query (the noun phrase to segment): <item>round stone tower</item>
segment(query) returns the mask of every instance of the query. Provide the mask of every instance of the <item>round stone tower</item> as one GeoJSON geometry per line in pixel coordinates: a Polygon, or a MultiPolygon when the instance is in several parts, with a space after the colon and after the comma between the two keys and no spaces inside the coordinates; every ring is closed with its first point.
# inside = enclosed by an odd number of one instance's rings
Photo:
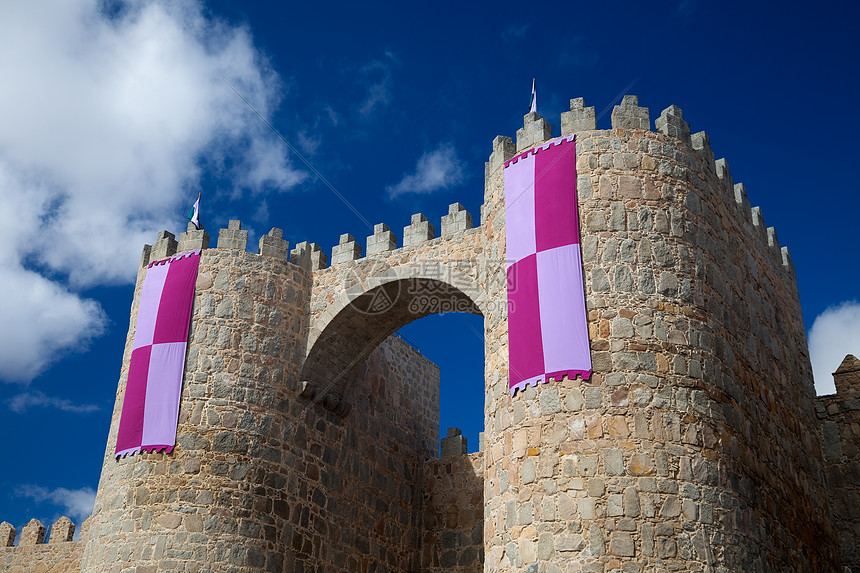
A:
{"type": "MultiPolygon", "coordinates": [[[[715,161],[705,132],[692,135],[677,106],[668,107],[656,121],[657,132],[651,131],[648,108],[639,107],[637,97],[628,95],[612,112],[612,130],[596,130],[595,111],[577,98],[562,116],[561,136],[576,133],[577,178],[584,277],[593,374],[589,381],[562,379],[509,396],[505,313],[488,317],[486,370],[485,571],[835,571],[838,563],[813,412],[813,386],[793,268],[786,249],[779,246],[774,229],[765,227],[760,208],[750,208],[743,185],[733,183],[725,160],[715,161]]],[[[537,114],[529,113],[515,139],[496,137],[486,170],[485,208],[489,252],[504,254],[504,161],[551,138],[551,127],[537,114]]],[[[504,297],[504,271],[488,282],[491,300],[504,297]]]]}
{"type": "MultiPolygon", "coordinates": [[[[114,451],[129,362],[137,309],[147,262],[171,255],[178,247],[171,234],[163,232],[149,253],[145,250],[136,288],[122,372],[94,512],[90,519],[82,571],[118,571],[126,569],[193,571],[229,568],[238,571],[283,570],[285,550],[290,546],[290,501],[297,494],[287,488],[295,484],[295,471],[284,441],[294,420],[289,419],[290,396],[298,386],[297,374],[304,351],[304,334],[310,290],[309,272],[286,261],[286,243],[278,237],[266,236],[284,256],[263,256],[244,252],[247,232],[232,224],[221,247],[238,247],[202,250],[195,296],[176,446],[172,453],[142,453],[115,460],[114,451]]],[[[190,231],[180,237],[179,251],[208,246],[203,231],[190,231]]]]}

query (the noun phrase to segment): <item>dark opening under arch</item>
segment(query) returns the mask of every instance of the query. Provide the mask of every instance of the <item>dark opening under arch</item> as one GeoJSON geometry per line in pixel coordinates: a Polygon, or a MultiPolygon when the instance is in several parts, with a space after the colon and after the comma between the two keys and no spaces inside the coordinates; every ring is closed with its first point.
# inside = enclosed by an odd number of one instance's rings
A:
{"type": "Polygon", "coordinates": [[[311,342],[301,373],[301,380],[304,387],[303,395],[318,401],[327,408],[342,414],[348,412],[350,400],[349,387],[356,378],[362,375],[361,370],[367,359],[380,343],[403,326],[428,315],[452,312],[466,312],[483,316],[480,306],[481,300],[470,288],[461,289],[437,278],[408,277],[388,280],[368,290],[346,293],[343,300],[333,303],[343,307],[334,311],[332,319],[316,326],[320,334],[311,342]]]}

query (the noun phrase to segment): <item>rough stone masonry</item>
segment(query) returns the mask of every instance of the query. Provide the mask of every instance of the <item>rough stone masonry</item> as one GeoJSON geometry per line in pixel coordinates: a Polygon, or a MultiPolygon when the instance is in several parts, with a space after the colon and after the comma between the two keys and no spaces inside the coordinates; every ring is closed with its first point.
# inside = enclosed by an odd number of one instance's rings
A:
{"type": "Polygon", "coordinates": [[[575,98],[561,118],[561,135],[576,134],[577,178],[588,325],[594,373],[589,381],[560,379],[510,396],[508,388],[503,161],[552,138],[550,123],[531,112],[515,139],[497,136],[485,168],[484,198],[478,228],[462,205],[455,202],[437,227],[419,212],[400,230],[379,222],[365,242],[345,232],[328,258],[315,243],[303,242],[291,249],[278,228],[261,237],[258,253],[247,253],[248,232],[235,220],[219,232],[215,249],[205,231],[163,232],[142,253],[125,353],[94,512],[73,542],[70,521],[54,524],[48,545],[41,523],[26,526],[16,547],[14,527],[0,524],[0,568],[4,571],[169,572],[527,572],[531,573],[681,571],[860,571],[859,363],[849,356],[836,373],[837,394],[816,400],[792,261],[758,207],[751,207],[743,183],[734,183],[726,159],[715,159],[706,133],[692,133],[679,108],[671,105],[654,121],[633,95],[613,109],[610,130],[597,130],[594,108],[575,98]],[[142,282],[147,262],[197,247],[204,249],[196,289],[175,451],[116,459],[113,454],[142,282]],[[439,453],[439,369],[395,334],[398,328],[423,316],[456,310],[484,317],[485,365],[484,448],[466,455],[461,436],[453,430],[439,453]]]}

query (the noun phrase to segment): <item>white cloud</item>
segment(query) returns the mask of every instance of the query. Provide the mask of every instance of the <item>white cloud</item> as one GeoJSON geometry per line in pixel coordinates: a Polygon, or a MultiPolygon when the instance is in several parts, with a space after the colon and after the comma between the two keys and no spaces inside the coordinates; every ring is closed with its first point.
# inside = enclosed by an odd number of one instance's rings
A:
{"type": "Polygon", "coordinates": [[[100,334],[105,320],[97,304],[81,297],[74,291],[96,285],[124,283],[133,279],[142,244],[163,228],[171,228],[198,190],[201,161],[232,166],[221,173],[239,185],[234,194],[280,191],[296,185],[305,176],[291,167],[284,146],[223,81],[228,81],[266,117],[278,106],[282,84],[254,46],[248,30],[209,18],[197,2],[146,0],[111,5],[115,10],[107,15],[100,0],[55,0],[51,2],[7,2],[0,23],[0,178],[0,300],[4,322],[11,311],[17,330],[5,326],[0,343],[0,380],[25,380],[39,374],[60,352],[100,334]]]}
{"type": "Polygon", "coordinates": [[[0,330],[0,377],[8,381],[26,383],[50,365],[62,351],[85,351],[91,339],[102,333],[106,322],[104,313],[96,302],[78,297],[60,285],[36,273],[12,264],[7,265],[0,261],[0,314],[3,318],[3,326],[0,330]]]}
{"type": "Polygon", "coordinates": [[[35,392],[26,392],[15,395],[7,401],[9,407],[13,412],[21,413],[32,407],[52,407],[66,412],[77,413],[87,413],[98,411],[99,407],[93,404],[77,404],[67,399],[48,396],[41,392],[37,391],[35,392]]]}
{"type": "Polygon", "coordinates": [[[396,56],[391,52],[386,51],[382,59],[373,60],[360,68],[359,74],[368,82],[366,86],[367,94],[359,107],[359,113],[366,117],[372,115],[375,111],[387,107],[392,101],[392,70],[398,63],[396,56]]]}
{"type": "Polygon", "coordinates": [[[310,156],[314,155],[319,148],[323,141],[322,137],[319,134],[305,130],[301,130],[297,135],[297,144],[304,154],[310,156]]]}
{"type": "Polygon", "coordinates": [[[339,115],[330,105],[326,105],[324,109],[330,122],[332,126],[337,127],[341,120],[339,115]]]}
{"type": "Polygon", "coordinates": [[[424,153],[418,160],[414,172],[404,175],[401,181],[386,188],[390,198],[410,193],[421,194],[428,194],[440,190],[446,189],[461,182],[463,178],[463,168],[453,145],[449,143],[444,143],[432,151],[424,153]]]}
{"type": "Polygon", "coordinates": [[[373,113],[378,108],[385,107],[391,102],[390,91],[390,81],[387,77],[382,80],[367,87],[368,93],[358,110],[363,116],[367,116],[373,113]]]}
{"type": "Polygon", "coordinates": [[[58,488],[51,490],[39,486],[25,485],[17,488],[18,495],[30,498],[38,502],[48,502],[64,508],[66,516],[70,518],[79,527],[75,529],[80,529],[81,522],[92,513],[96,494],[92,488],[86,487],[74,490],[63,488],[58,488]]]}
{"type": "Polygon", "coordinates": [[[830,307],[816,317],[808,334],[809,349],[817,395],[835,393],[835,387],[832,376],[847,354],[860,355],[860,304],[856,301],[847,301],[836,306],[830,307]]]}

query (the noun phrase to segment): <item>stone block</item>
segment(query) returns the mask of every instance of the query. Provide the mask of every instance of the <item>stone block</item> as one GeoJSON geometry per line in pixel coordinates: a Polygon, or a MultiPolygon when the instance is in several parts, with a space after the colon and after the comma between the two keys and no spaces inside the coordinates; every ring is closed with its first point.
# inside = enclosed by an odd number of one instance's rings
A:
{"type": "Polygon", "coordinates": [[[751,221],[755,230],[763,240],[766,240],[767,235],[766,226],[765,221],[764,223],[763,213],[760,207],[756,206],[750,210],[751,221]]]}
{"type": "Polygon", "coordinates": [[[522,466],[521,475],[521,483],[525,484],[534,483],[536,475],[536,470],[534,460],[529,458],[524,461],[522,466]]]}
{"type": "Polygon", "coordinates": [[[675,557],[677,553],[677,547],[676,542],[673,538],[667,537],[658,539],[658,545],[657,543],[658,553],[658,557],[665,559],[675,557]]]}
{"type": "Polygon", "coordinates": [[[295,248],[290,253],[290,261],[299,266],[308,270],[320,270],[326,268],[328,264],[328,258],[326,254],[321,251],[321,247],[317,244],[304,241],[297,244],[295,248]]]}
{"type": "Polygon", "coordinates": [[[381,223],[374,226],[374,234],[367,237],[366,246],[366,253],[368,256],[396,249],[397,238],[387,225],[381,223]]]}
{"type": "Polygon", "coordinates": [[[441,456],[445,456],[463,454],[467,454],[467,438],[464,436],[459,428],[449,428],[447,437],[441,439],[441,456]]]}
{"type": "Polygon", "coordinates": [[[777,234],[774,227],[767,227],[767,236],[768,246],[779,253],[780,247],[778,239],[777,234]]]}
{"type": "Polygon", "coordinates": [[[579,515],[584,519],[593,519],[597,517],[597,508],[595,505],[594,500],[588,497],[578,499],[577,502],[576,507],[579,511],[579,515]]]}
{"type": "Polygon", "coordinates": [[[538,541],[537,554],[538,559],[545,560],[550,559],[552,555],[554,547],[554,542],[553,533],[545,532],[540,534],[538,541]]]}
{"type": "Polygon", "coordinates": [[[268,234],[262,236],[259,241],[259,248],[258,253],[264,256],[268,256],[286,261],[289,250],[289,242],[283,239],[283,231],[278,228],[272,228],[268,234]]]}
{"type": "Polygon", "coordinates": [[[744,213],[750,210],[750,204],[747,195],[744,183],[738,183],[733,185],[733,191],[735,202],[741,209],[744,213]]]}
{"type": "Polygon", "coordinates": [[[544,415],[549,415],[561,411],[561,404],[558,389],[556,386],[546,386],[542,388],[539,399],[541,414],[544,415]]]}
{"type": "Polygon", "coordinates": [[[702,131],[691,135],[691,143],[693,148],[702,154],[709,165],[713,166],[715,158],[709,142],[709,138],[706,132],[702,131]]]}
{"type": "Polygon", "coordinates": [[[634,280],[630,268],[626,265],[617,265],[614,270],[615,290],[619,292],[629,292],[633,291],[634,280]]]}
{"type": "Polygon", "coordinates": [[[595,107],[585,107],[583,98],[570,99],[570,111],[561,113],[561,135],[564,136],[582,131],[597,130],[595,107]]]}
{"type": "Polygon", "coordinates": [[[587,482],[586,490],[589,496],[593,497],[598,498],[603,496],[605,491],[605,483],[603,479],[599,478],[590,478],[587,482]]]}
{"type": "Polygon", "coordinates": [[[358,260],[361,256],[361,246],[357,244],[356,239],[349,233],[340,235],[339,244],[334,246],[332,251],[331,264],[334,265],[350,261],[358,260]]]}
{"type": "Polygon", "coordinates": [[[627,557],[631,557],[635,555],[635,551],[633,539],[631,535],[627,533],[617,532],[613,532],[610,542],[610,553],[613,555],[627,557]]]}
{"type": "Polygon", "coordinates": [[[626,229],[626,211],[624,203],[619,201],[614,201],[611,205],[611,211],[609,223],[609,230],[618,230],[622,231],[626,229]]]}
{"type": "Polygon", "coordinates": [[[51,527],[49,542],[51,544],[55,543],[72,541],[74,535],[75,527],[74,523],[67,517],[63,516],[58,519],[51,527]]]}
{"type": "Polygon", "coordinates": [[[404,227],[403,234],[403,247],[409,247],[417,246],[428,240],[435,238],[435,228],[422,213],[412,214],[410,226],[404,227]]]}
{"type": "Polygon", "coordinates": [[[654,464],[647,453],[636,453],[631,455],[628,467],[628,471],[630,475],[639,476],[648,476],[654,474],[654,464]]]}
{"type": "Polygon", "coordinates": [[[657,290],[661,295],[672,297],[677,296],[678,292],[678,283],[677,276],[673,273],[663,271],[660,275],[659,281],[657,286],[657,290]]]}
{"type": "Polygon", "coordinates": [[[592,555],[598,556],[605,554],[605,542],[603,533],[599,525],[595,524],[592,524],[589,530],[589,547],[592,555]]]}
{"type": "Polygon", "coordinates": [[[190,221],[187,225],[187,230],[179,235],[176,251],[180,253],[195,250],[208,248],[209,244],[209,234],[203,229],[197,229],[190,221]]]}
{"type": "Polygon", "coordinates": [[[793,263],[791,259],[788,247],[783,246],[780,251],[783,265],[786,270],[793,273],[794,269],[793,263]]]}
{"type": "Polygon", "coordinates": [[[15,528],[9,523],[4,521],[5,522],[0,523],[0,547],[9,547],[13,546],[14,542],[17,532],[15,528]]]}
{"type": "MultiPolygon", "coordinates": [[[[837,393],[840,397],[860,393],[860,361],[854,355],[847,354],[833,375],[837,393]]],[[[787,257],[787,249],[783,249],[787,257]]]]}
{"type": "Polygon", "coordinates": [[[589,454],[587,455],[582,455],[579,459],[579,471],[581,475],[588,477],[596,475],[597,472],[598,454],[589,454]]]}
{"type": "Polygon", "coordinates": [[[677,496],[670,495],[666,497],[661,509],[660,512],[661,517],[668,518],[674,518],[679,516],[681,511],[681,505],[677,496]]]}
{"type": "Polygon", "coordinates": [[[525,502],[520,505],[517,512],[517,523],[520,525],[527,525],[533,522],[534,517],[533,506],[532,502],[528,501],[530,502],[525,502]]]}
{"type": "Polygon", "coordinates": [[[523,128],[517,130],[516,135],[516,147],[518,153],[546,141],[552,137],[552,130],[550,124],[541,116],[535,112],[530,112],[524,116],[523,128]]]}
{"type": "Polygon", "coordinates": [[[143,247],[141,257],[139,263],[139,267],[142,268],[146,267],[149,263],[151,259],[152,245],[145,244],[143,247]]]}
{"type": "Polygon", "coordinates": [[[511,500],[506,502],[505,520],[505,524],[508,529],[512,528],[516,526],[516,500],[511,500]]]}
{"type": "Polygon", "coordinates": [[[585,408],[591,409],[600,407],[602,403],[602,392],[601,388],[592,386],[584,387],[585,404],[585,408]]]}
{"type": "Polygon", "coordinates": [[[512,138],[500,135],[495,137],[492,143],[492,151],[487,163],[487,171],[492,172],[504,165],[504,162],[512,158],[516,153],[516,147],[513,142],[512,138]]]}
{"type": "Polygon", "coordinates": [[[241,228],[241,222],[238,220],[229,220],[227,229],[220,229],[219,231],[217,248],[234,249],[242,252],[246,251],[247,245],[248,231],[241,228]]]}
{"type": "Polygon", "coordinates": [[[606,292],[611,290],[609,280],[604,269],[599,267],[591,269],[591,274],[592,292],[606,292]]]}
{"type": "Polygon", "coordinates": [[[641,547],[643,555],[648,556],[653,556],[654,552],[654,529],[652,523],[646,523],[642,525],[641,536],[641,547]]]}
{"type": "Polygon", "coordinates": [[[733,186],[733,182],[732,178],[730,174],[729,164],[725,158],[720,158],[715,161],[715,168],[716,174],[720,180],[728,181],[731,186],[733,186]]]}
{"type": "Polygon", "coordinates": [[[613,494],[608,497],[607,504],[607,516],[612,517],[618,517],[623,515],[623,496],[620,494],[613,494]]]}
{"type": "Polygon", "coordinates": [[[621,449],[606,449],[604,452],[604,468],[607,475],[622,475],[624,471],[623,455],[621,449]]]}
{"type": "Polygon", "coordinates": [[[467,230],[472,228],[472,215],[466,210],[462,204],[458,203],[454,203],[449,206],[448,214],[441,218],[441,235],[446,236],[467,230]]]}
{"type": "Polygon", "coordinates": [[[157,261],[171,256],[176,254],[178,244],[173,234],[165,230],[158,233],[156,242],[152,245],[149,258],[150,261],[157,261]]]}
{"type": "Polygon", "coordinates": [[[843,454],[842,445],[838,425],[832,421],[827,421],[822,424],[822,448],[825,459],[829,461],[835,461],[840,459],[843,454]]]}
{"type": "Polygon", "coordinates": [[[24,527],[22,530],[19,542],[19,546],[34,546],[44,543],[45,529],[44,525],[38,519],[32,519],[24,527]]]}
{"type": "Polygon", "coordinates": [[[562,552],[575,551],[582,551],[585,547],[585,542],[581,534],[559,534],[555,544],[555,549],[562,552]]]}
{"type": "Polygon", "coordinates": [[[650,118],[648,108],[638,106],[638,96],[632,95],[625,95],[622,100],[621,104],[614,106],[611,116],[611,121],[612,129],[635,129],[650,130],[650,118]]]}
{"type": "Polygon", "coordinates": [[[660,117],[655,120],[655,126],[657,131],[680,139],[691,144],[691,138],[689,125],[682,117],[682,110],[674,105],[672,105],[662,111],[660,117]]]}
{"type": "Polygon", "coordinates": [[[635,487],[630,486],[624,489],[623,498],[623,511],[625,516],[632,517],[638,517],[640,514],[640,507],[639,494],[635,487]]]}

